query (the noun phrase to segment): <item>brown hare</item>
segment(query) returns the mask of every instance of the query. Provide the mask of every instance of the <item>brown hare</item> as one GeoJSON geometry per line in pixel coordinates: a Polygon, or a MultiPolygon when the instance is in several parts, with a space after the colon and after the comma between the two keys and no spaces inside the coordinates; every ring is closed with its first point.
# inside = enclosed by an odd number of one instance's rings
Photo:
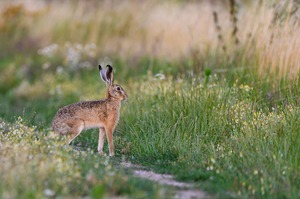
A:
{"type": "Polygon", "coordinates": [[[56,114],[52,122],[52,130],[61,135],[67,135],[68,137],[69,145],[84,129],[95,128],[99,128],[98,151],[100,154],[104,154],[103,151],[103,146],[105,137],[105,133],[108,141],[109,149],[109,155],[114,157],[113,133],[119,119],[121,105],[121,101],[126,100],[128,96],[121,86],[113,83],[114,78],[113,73],[113,68],[108,64],[106,70],[99,65],[99,69],[100,75],[103,81],[106,82],[106,98],[102,100],[92,101],[85,101],[73,104],[60,108],[56,114]]]}

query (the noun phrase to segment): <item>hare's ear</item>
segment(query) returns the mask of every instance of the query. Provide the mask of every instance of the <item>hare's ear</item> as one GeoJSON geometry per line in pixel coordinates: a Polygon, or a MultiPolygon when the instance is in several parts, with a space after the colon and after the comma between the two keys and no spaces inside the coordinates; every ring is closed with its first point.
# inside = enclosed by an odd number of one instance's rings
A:
{"type": "Polygon", "coordinates": [[[107,83],[106,73],[105,69],[102,68],[100,64],[99,67],[99,72],[101,77],[103,81],[107,83]]]}
{"type": "Polygon", "coordinates": [[[112,66],[108,65],[107,66],[106,75],[107,83],[109,84],[113,84],[114,77],[113,73],[113,69],[112,66]]]}

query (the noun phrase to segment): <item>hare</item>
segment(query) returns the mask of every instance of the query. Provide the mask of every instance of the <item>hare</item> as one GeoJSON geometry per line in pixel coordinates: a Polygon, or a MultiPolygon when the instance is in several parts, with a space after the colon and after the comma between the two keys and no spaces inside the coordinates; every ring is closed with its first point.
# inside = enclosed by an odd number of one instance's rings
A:
{"type": "Polygon", "coordinates": [[[128,97],[126,93],[121,86],[113,83],[114,77],[113,72],[113,68],[109,65],[107,65],[107,69],[102,69],[101,65],[99,65],[99,69],[100,75],[103,81],[106,82],[106,98],[101,100],[93,101],[85,101],[65,106],[59,109],[56,114],[52,122],[52,127],[53,131],[61,135],[67,135],[69,144],[85,129],[94,128],[99,128],[98,151],[101,154],[103,154],[103,148],[105,133],[107,138],[109,147],[109,156],[114,156],[113,132],[118,122],[119,118],[121,105],[121,101],[126,100],[128,97]]]}

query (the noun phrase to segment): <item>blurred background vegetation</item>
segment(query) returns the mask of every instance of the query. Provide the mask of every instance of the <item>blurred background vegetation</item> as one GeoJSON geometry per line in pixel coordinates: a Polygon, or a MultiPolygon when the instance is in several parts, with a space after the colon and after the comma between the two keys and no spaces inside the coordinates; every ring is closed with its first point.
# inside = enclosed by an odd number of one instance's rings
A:
{"type": "MultiPolygon", "coordinates": [[[[12,129],[19,129],[20,117],[23,125],[35,128],[23,127],[34,136],[36,131],[45,136],[49,134],[51,120],[59,107],[82,100],[101,99],[105,93],[105,87],[98,75],[97,64],[112,64],[115,68],[115,81],[121,83],[129,95],[129,100],[124,105],[120,122],[116,134],[116,146],[120,157],[146,165],[162,172],[171,173],[181,180],[193,181],[206,190],[223,194],[230,190],[228,197],[279,197],[295,198],[299,197],[300,162],[299,147],[299,123],[300,19],[300,2],[296,0],[261,0],[257,1],[241,0],[214,0],[184,1],[178,0],[156,1],[123,1],[95,0],[83,1],[27,0],[17,1],[1,0],[0,5],[0,98],[1,143],[0,149],[19,143],[18,136],[12,129]],[[256,168],[255,161],[260,162],[261,171],[256,168]],[[224,158],[224,154],[235,154],[224,158]]],[[[124,173],[116,173],[114,180],[119,186],[111,192],[107,181],[98,179],[93,185],[96,190],[87,188],[81,193],[73,193],[78,196],[91,195],[93,191],[113,195],[132,194],[141,197],[151,194],[161,198],[161,192],[155,192],[152,185],[140,186],[137,191],[129,185],[126,190],[121,189],[124,173]]],[[[81,135],[74,145],[97,148],[97,130],[89,130],[90,134],[81,135]]],[[[0,192],[9,198],[15,184],[26,187],[26,181],[15,181],[6,175],[1,180],[9,182],[1,184],[0,192]]],[[[21,174],[20,168],[10,171],[10,164],[16,160],[6,153],[1,153],[8,163],[1,167],[1,174],[15,172],[21,174]]],[[[73,195],[72,189],[62,189],[64,182],[51,188],[56,194],[73,195]]],[[[47,188],[36,186],[35,192],[23,193],[19,196],[42,196],[47,188]]],[[[89,170],[95,172],[93,164],[75,177],[83,181],[89,170]]],[[[82,155],[60,153],[67,161],[82,155]]],[[[36,153],[49,154],[42,146],[31,149],[36,153]]],[[[81,170],[84,162],[74,167],[70,171],[81,170]]],[[[98,158],[93,154],[87,157],[94,161],[98,158]]],[[[25,137],[30,145],[35,139],[25,137]]],[[[40,142],[47,143],[47,138],[42,137],[40,142]]],[[[43,161],[39,159],[35,162],[38,166],[43,161]]],[[[103,168],[110,164],[103,162],[103,168]]],[[[51,169],[45,168],[46,175],[51,169]]],[[[0,165],[5,161],[0,157],[0,165]]],[[[133,179],[133,187],[137,184],[133,179]]],[[[26,168],[32,168],[28,163],[26,168]]]]}
{"type": "MultiPolygon", "coordinates": [[[[86,2],[78,1],[29,1],[1,1],[0,38],[1,42],[0,57],[1,78],[0,91],[4,94],[10,96],[17,96],[13,111],[7,110],[0,113],[14,115],[16,110],[18,114],[24,111],[21,98],[44,99],[54,95],[58,92],[67,93],[64,89],[53,83],[59,79],[63,81],[66,77],[80,76],[91,76],[91,82],[97,81],[95,75],[91,75],[90,71],[95,72],[95,66],[99,63],[112,63],[117,66],[118,81],[127,81],[127,78],[136,79],[141,75],[161,73],[174,76],[187,75],[193,76],[201,74],[206,70],[213,74],[225,75],[239,73],[249,73],[240,77],[240,79],[248,78],[250,84],[256,82],[256,78],[264,78],[271,87],[267,89],[271,98],[278,91],[280,82],[298,79],[299,70],[299,25],[299,14],[297,1],[190,1],[142,1],[90,1],[86,2]]],[[[71,85],[76,91],[68,93],[84,92],[71,85]]]]}

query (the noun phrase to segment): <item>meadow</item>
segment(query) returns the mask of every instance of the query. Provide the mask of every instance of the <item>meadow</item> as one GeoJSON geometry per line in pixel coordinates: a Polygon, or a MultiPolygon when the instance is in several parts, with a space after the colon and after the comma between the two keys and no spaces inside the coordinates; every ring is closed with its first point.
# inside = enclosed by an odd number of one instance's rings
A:
{"type": "MultiPolygon", "coordinates": [[[[254,2],[245,0],[211,1],[108,1],[27,1],[0,1],[0,198],[108,198],[112,197],[133,198],[173,198],[175,189],[135,177],[130,169],[121,166],[124,161],[137,164],[159,173],[172,174],[177,180],[193,183],[197,189],[206,191],[212,198],[300,198],[300,111],[299,107],[300,85],[300,66],[299,57],[300,49],[299,4],[295,1],[260,1],[254,2]],[[121,117],[114,135],[116,157],[112,158],[100,156],[97,152],[98,129],[85,130],[69,147],[64,137],[57,136],[51,130],[51,122],[57,110],[62,106],[79,101],[99,99],[105,97],[105,86],[98,73],[98,64],[112,64],[115,69],[115,81],[123,86],[130,98],[122,104],[121,117]]],[[[106,142],[104,148],[108,152],[106,142]]]]}

